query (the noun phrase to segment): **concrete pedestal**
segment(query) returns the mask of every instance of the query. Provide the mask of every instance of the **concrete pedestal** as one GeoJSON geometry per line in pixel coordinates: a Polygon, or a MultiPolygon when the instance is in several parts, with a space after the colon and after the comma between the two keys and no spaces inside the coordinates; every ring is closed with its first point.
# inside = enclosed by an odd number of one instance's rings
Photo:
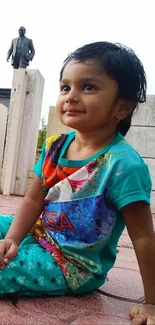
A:
{"type": "Polygon", "coordinates": [[[2,186],[3,194],[8,195],[13,194],[20,195],[24,195],[26,190],[29,170],[32,170],[35,160],[36,150],[40,120],[42,100],[44,84],[44,79],[38,70],[31,70],[19,69],[14,71],[9,112],[9,117],[7,133],[7,138],[4,161],[2,180],[2,186]]]}
{"type": "Polygon", "coordinates": [[[0,168],[1,170],[2,162],[3,154],[4,144],[6,131],[7,117],[7,111],[8,111],[7,107],[2,104],[0,104],[0,168]]]}

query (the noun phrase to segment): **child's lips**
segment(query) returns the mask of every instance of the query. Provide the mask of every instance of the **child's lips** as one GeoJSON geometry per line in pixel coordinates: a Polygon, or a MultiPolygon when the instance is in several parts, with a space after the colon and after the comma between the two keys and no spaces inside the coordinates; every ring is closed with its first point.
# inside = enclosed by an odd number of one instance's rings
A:
{"type": "Polygon", "coordinates": [[[86,113],[82,110],[80,110],[72,108],[73,109],[67,109],[63,111],[69,114],[77,114],[86,113]]]}

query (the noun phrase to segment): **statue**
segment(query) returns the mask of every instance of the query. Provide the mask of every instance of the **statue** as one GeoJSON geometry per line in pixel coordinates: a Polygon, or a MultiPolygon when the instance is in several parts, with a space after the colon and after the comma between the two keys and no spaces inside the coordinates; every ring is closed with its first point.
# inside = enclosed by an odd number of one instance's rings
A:
{"type": "Polygon", "coordinates": [[[32,60],[35,54],[35,50],[33,45],[33,41],[25,36],[26,30],[23,26],[19,28],[19,37],[12,40],[11,46],[7,54],[7,62],[9,62],[9,59],[12,53],[12,65],[14,69],[23,68],[27,69],[25,68],[29,65],[29,61],[32,60]]]}

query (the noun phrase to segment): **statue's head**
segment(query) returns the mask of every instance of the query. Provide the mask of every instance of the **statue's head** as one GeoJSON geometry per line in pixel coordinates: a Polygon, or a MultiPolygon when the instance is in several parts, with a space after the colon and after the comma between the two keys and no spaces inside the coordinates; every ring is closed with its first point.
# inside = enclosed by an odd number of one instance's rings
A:
{"type": "Polygon", "coordinates": [[[26,31],[25,27],[21,26],[19,29],[19,36],[22,37],[25,35],[26,31]]]}

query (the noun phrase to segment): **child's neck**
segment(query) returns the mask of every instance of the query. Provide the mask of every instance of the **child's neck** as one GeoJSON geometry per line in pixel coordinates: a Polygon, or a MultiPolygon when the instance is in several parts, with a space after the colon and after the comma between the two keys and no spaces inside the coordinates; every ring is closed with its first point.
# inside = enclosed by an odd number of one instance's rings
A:
{"type": "Polygon", "coordinates": [[[65,156],[67,159],[74,160],[81,160],[86,159],[94,155],[101,150],[106,146],[115,138],[116,134],[116,132],[112,134],[105,134],[97,131],[95,134],[91,132],[89,133],[82,133],[78,131],[77,131],[75,139],[72,141],[69,147],[66,152],[65,156]]]}
{"type": "Polygon", "coordinates": [[[85,148],[90,147],[93,149],[97,149],[102,148],[109,144],[113,139],[116,135],[116,132],[112,133],[110,132],[106,132],[106,134],[103,132],[102,134],[100,131],[92,132],[81,133],[78,131],[77,130],[75,141],[78,146],[81,147],[81,150],[85,148]]]}

